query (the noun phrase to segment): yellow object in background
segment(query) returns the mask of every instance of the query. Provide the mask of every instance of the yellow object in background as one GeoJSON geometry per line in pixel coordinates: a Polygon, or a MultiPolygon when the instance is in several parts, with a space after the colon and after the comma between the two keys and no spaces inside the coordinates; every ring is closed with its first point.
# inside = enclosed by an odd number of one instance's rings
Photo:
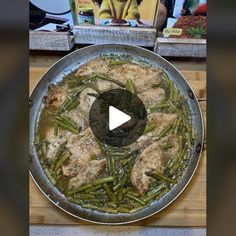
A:
{"type": "Polygon", "coordinates": [[[127,19],[135,20],[139,20],[140,18],[140,14],[138,9],[138,5],[136,0],[103,0],[99,10],[98,17],[101,19],[120,19],[129,20],[127,19]]]}
{"type": "Polygon", "coordinates": [[[99,25],[103,19],[107,19],[132,20],[136,20],[140,21],[148,26],[153,26],[157,7],[159,3],[159,0],[103,0],[75,0],[78,14],[81,8],[93,8],[94,15],[95,19],[95,23],[99,25]]]}

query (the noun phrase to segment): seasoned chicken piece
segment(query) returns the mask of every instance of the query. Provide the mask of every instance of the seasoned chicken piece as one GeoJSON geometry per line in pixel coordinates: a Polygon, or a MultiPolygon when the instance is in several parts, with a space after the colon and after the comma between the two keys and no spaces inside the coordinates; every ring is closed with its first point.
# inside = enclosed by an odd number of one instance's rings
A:
{"type": "Polygon", "coordinates": [[[165,90],[161,88],[157,88],[155,89],[151,89],[145,92],[138,94],[138,96],[142,101],[144,104],[146,108],[154,106],[156,104],[163,102],[165,99],[165,90]]]}
{"type": "Polygon", "coordinates": [[[71,111],[67,112],[65,112],[65,116],[66,116],[73,120],[77,125],[77,127],[81,129],[82,130],[86,129],[89,125],[89,119],[88,114],[81,112],[81,110],[79,106],[77,108],[71,111]]]}
{"type": "Polygon", "coordinates": [[[128,63],[121,66],[117,66],[111,67],[111,68],[108,72],[108,76],[114,79],[116,79],[124,83],[126,83],[128,79],[132,79],[135,84],[135,87],[138,93],[139,92],[143,92],[149,90],[153,84],[159,84],[161,81],[161,75],[162,71],[160,69],[156,68],[152,68],[142,67],[139,65],[134,64],[130,63],[128,63]]]}
{"type": "Polygon", "coordinates": [[[43,101],[45,105],[46,108],[50,109],[50,111],[55,112],[62,104],[65,100],[67,95],[68,86],[66,85],[50,85],[48,90],[48,94],[44,97],[43,101]]]}
{"type": "Polygon", "coordinates": [[[101,91],[106,91],[108,90],[120,88],[118,85],[112,82],[107,81],[103,80],[99,80],[97,81],[98,87],[101,91]]]}
{"type": "Polygon", "coordinates": [[[49,160],[50,161],[54,159],[59,148],[61,144],[65,142],[66,140],[66,138],[65,137],[60,135],[56,136],[54,134],[54,129],[52,128],[48,128],[46,132],[45,138],[49,143],[48,147],[47,148],[47,155],[46,155],[49,160]]]}
{"type": "Polygon", "coordinates": [[[67,137],[67,142],[66,146],[68,150],[71,154],[71,156],[67,164],[63,166],[62,165],[63,174],[66,176],[71,176],[75,174],[83,167],[92,159],[96,156],[100,156],[100,149],[98,145],[93,136],[92,132],[90,128],[87,128],[87,129],[81,132],[80,135],[76,135],[72,134],[71,135],[67,137]]]}
{"type": "Polygon", "coordinates": [[[153,137],[156,137],[166,128],[177,118],[177,114],[173,114],[161,113],[157,112],[149,115],[148,116],[147,128],[150,125],[156,125],[155,129],[154,129],[147,133],[142,135],[137,141],[137,145],[141,148],[143,147],[152,140],[153,137]]]}
{"type": "Polygon", "coordinates": [[[154,142],[154,143],[144,149],[140,156],[137,159],[135,164],[132,169],[131,174],[131,181],[134,187],[135,186],[138,190],[141,195],[142,195],[147,191],[149,186],[154,180],[153,178],[146,175],[145,173],[148,171],[156,170],[161,171],[162,168],[164,164],[163,155],[163,153],[158,143],[154,142]]]}
{"type": "Polygon", "coordinates": [[[78,68],[77,73],[76,71],[75,76],[84,76],[89,75],[93,73],[97,73],[102,74],[108,73],[107,72],[109,68],[109,61],[103,59],[99,57],[93,60],[91,60],[87,63],[78,68]]]}
{"type": "Polygon", "coordinates": [[[75,177],[71,178],[69,182],[69,188],[77,188],[84,184],[88,183],[96,178],[102,171],[105,168],[106,162],[105,158],[100,160],[93,160],[88,162],[88,164],[80,169],[75,177]]]}
{"type": "Polygon", "coordinates": [[[96,98],[93,96],[88,96],[88,93],[96,93],[93,89],[89,88],[87,88],[83,91],[82,91],[79,97],[80,105],[79,103],[78,109],[88,116],[91,105],[92,105],[96,98]]]}
{"type": "Polygon", "coordinates": [[[149,115],[148,116],[148,120],[147,125],[151,124],[155,124],[156,126],[156,128],[152,131],[147,134],[149,135],[153,135],[153,134],[157,135],[161,133],[163,130],[164,129],[174,122],[174,120],[176,120],[178,116],[176,113],[169,113],[171,114],[166,113],[162,113],[156,112],[157,113],[152,113],[149,115]]]}
{"type": "Polygon", "coordinates": [[[145,173],[149,171],[155,171],[162,172],[164,166],[168,160],[174,156],[177,152],[179,148],[179,146],[177,138],[175,135],[170,135],[157,142],[155,142],[144,149],[143,151],[137,159],[135,164],[132,169],[131,176],[131,180],[132,184],[136,187],[141,195],[143,195],[148,189],[150,184],[154,181],[156,180],[151,177],[146,175],[145,173]],[[170,144],[174,146],[168,149],[164,149],[164,145],[168,145],[166,144],[170,144]]]}
{"type": "Polygon", "coordinates": [[[160,146],[164,153],[163,157],[168,161],[169,159],[174,157],[177,153],[179,149],[179,147],[178,136],[174,134],[170,134],[163,138],[158,142],[160,146]]]}

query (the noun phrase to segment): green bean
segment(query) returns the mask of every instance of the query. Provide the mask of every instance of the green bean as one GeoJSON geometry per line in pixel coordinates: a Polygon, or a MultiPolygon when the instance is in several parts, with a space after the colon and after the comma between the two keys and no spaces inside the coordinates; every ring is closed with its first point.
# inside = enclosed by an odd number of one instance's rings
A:
{"type": "Polygon", "coordinates": [[[168,74],[167,76],[167,73],[163,72],[162,75],[162,79],[165,80],[169,85],[171,83],[171,79],[170,81],[168,74]]]}
{"type": "Polygon", "coordinates": [[[59,106],[58,113],[59,114],[60,114],[65,111],[70,104],[72,102],[70,97],[69,97],[68,98],[67,97],[61,106],[60,108],[59,106]]]}
{"type": "Polygon", "coordinates": [[[96,79],[96,75],[92,73],[92,74],[84,76],[79,77],[80,83],[87,88],[87,87],[91,85],[91,83],[95,81],[96,79]]]}
{"type": "Polygon", "coordinates": [[[77,98],[70,99],[72,98],[69,97],[67,98],[66,99],[58,110],[58,114],[61,114],[66,111],[77,98]]]}
{"type": "MultiPolygon", "coordinates": [[[[111,164],[111,160],[110,156],[106,153],[106,159],[107,167],[109,174],[113,175],[112,174],[112,169],[111,164]]],[[[114,181],[114,180],[113,179],[113,181],[114,181]]]]}
{"type": "Polygon", "coordinates": [[[137,155],[133,155],[129,157],[129,158],[121,160],[122,165],[126,165],[128,162],[132,161],[132,159],[137,157],[137,155]]]}
{"type": "Polygon", "coordinates": [[[111,156],[110,157],[110,163],[111,173],[113,177],[113,183],[114,185],[117,184],[118,179],[117,178],[117,172],[115,163],[115,159],[111,156]]]}
{"type": "Polygon", "coordinates": [[[57,169],[60,168],[64,163],[65,162],[69,159],[70,156],[68,155],[66,156],[64,156],[56,163],[55,170],[59,170],[57,169]]]}
{"type": "Polygon", "coordinates": [[[62,173],[62,169],[60,168],[59,167],[56,171],[56,175],[58,175],[62,173]]]}
{"type": "Polygon", "coordinates": [[[82,191],[89,189],[97,185],[100,185],[104,183],[113,182],[113,177],[111,176],[107,176],[109,177],[106,177],[99,179],[93,181],[88,184],[83,185],[80,187],[79,188],[68,191],[67,194],[69,196],[82,191]]]}
{"type": "Polygon", "coordinates": [[[50,170],[53,171],[55,170],[55,167],[57,163],[60,159],[62,155],[66,148],[67,141],[64,142],[60,145],[58,150],[55,156],[55,157],[52,162],[50,166],[50,170]]]}
{"type": "Polygon", "coordinates": [[[127,207],[123,207],[121,206],[117,208],[119,212],[124,213],[130,213],[130,208],[127,207]]]}
{"type": "Polygon", "coordinates": [[[148,124],[145,128],[143,134],[145,134],[149,132],[154,130],[157,126],[154,124],[148,124]]]}
{"type": "Polygon", "coordinates": [[[91,187],[91,188],[86,190],[85,192],[88,193],[95,191],[96,191],[102,188],[102,186],[101,185],[97,185],[93,187],[91,187]]]}
{"type": "Polygon", "coordinates": [[[144,202],[147,203],[157,196],[157,195],[161,193],[160,192],[164,187],[165,189],[165,184],[164,183],[162,184],[157,188],[156,188],[154,192],[153,190],[153,193],[148,195],[148,196],[143,199],[144,202]]]}
{"type": "Polygon", "coordinates": [[[173,100],[173,97],[174,93],[173,95],[174,91],[174,86],[173,82],[170,82],[170,86],[169,99],[172,100],[173,100]]]}
{"type": "Polygon", "coordinates": [[[130,79],[128,79],[126,83],[126,90],[127,90],[132,93],[135,94],[136,94],[136,90],[134,82],[130,79]]]}
{"type": "Polygon", "coordinates": [[[175,161],[174,163],[175,164],[171,166],[169,172],[170,174],[174,174],[174,173],[177,169],[181,167],[181,160],[185,154],[186,150],[183,150],[182,152],[175,161]]]}
{"type": "Polygon", "coordinates": [[[139,197],[139,193],[135,192],[131,190],[127,190],[129,191],[127,193],[136,197],[139,197]]]}
{"type": "Polygon", "coordinates": [[[157,195],[156,196],[156,200],[157,200],[164,196],[169,190],[167,187],[166,189],[165,189],[162,191],[157,195]]]}
{"type": "Polygon", "coordinates": [[[178,108],[171,102],[173,101],[168,100],[168,102],[170,105],[177,113],[182,115],[179,110],[180,109],[176,109],[178,108]]]}
{"type": "Polygon", "coordinates": [[[141,205],[145,205],[145,202],[140,199],[139,198],[132,195],[128,193],[127,192],[126,197],[135,201],[141,204],[141,205]]]}
{"type": "Polygon", "coordinates": [[[107,176],[109,177],[106,177],[99,179],[93,181],[92,184],[93,186],[105,183],[112,182],[113,182],[113,177],[111,176],[107,176]]]}
{"type": "Polygon", "coordinates": [[[77,199],[77,198],[82,199],[93,199],[96,197],[94,195],[86,193],[78,193],[74,195],[74,198],[77,199]]]}
{"type": "Polygon", "coordinates": [[[113,188],[114,192],[115,191],[121,187],[124,186],[124,185],[126,182],[128,178],[128,174],[126,172],[121,179],[113,188]]]}
{"type": "Polygon", "coordinates": [[[56,116],[55,119],[60,121],[63,122],[64,122],[69,125],[76,129],[77,129],[77,124],[70,118],[66,116],[62,115],[63,116],[56,116]]]}
{"type": "Polygon", "coordinates": [[[44,170],[47,176],[52,184],[55,185],[57,182],[50,172],[46,167],[44,170]]]}
{"type": "Polygon", "coordinates": [[[127,188],[122,188],[123,195],[124,194],[125,194],[129,192],[129,191],[133,189],[132,187],[125,187],[127,188]]]}
{"type": "Polygon", "coordinates": [[[113,60],[110,60],[110,66],[116,66],[123,65],[129,63],[129,61],[113,60]]]}
{"type": "Polygon", "coordinates": [[[62,193],[66,188],[67,190],[68,184],[68,179],[67,178],[63,178],[63,175],[58,181],[56,185],[56,186],[62,193]]]}
{"type": "Polygon", "coordinates": [[[55,180],[56,178],[56,181],[60,180],[63,175],[61,174],[57,175],[56,174],[55,180]]]}
{"type": "Polygon", "coordinates": [[[78,129],[76,129],[69,124],[64,122],[62,122],[58,120],[56,120],[56,123],[62,128],[71,132],[71,133],[78,134],[79,130],[78,132],[78,129]]]}
{"type": "Polygon", "coordinates": [[[173,97],[173,101],[177,102],[178,100],[179,91],[176,87],[174,90],[173,97]]]}
{"type": "Polygon", "coordinates": [[[187,147],[191,147],[191,139],[189,133],[185,133],[185,139],[187,147]]]}
{"type": "Polygon", "coordinates": [[[129,213],[131,214],[141,210],[145,208],[147,206],[140,206],[136,207],[130,210],[129,213]]]}
{"type": "Polygon", "coordinates": [[[180,162],[176,162],[175,164],[169,171],[170,174],[174,174],[177,169],[181,166],[180,162]]]}
{"type": "Polygon", "coordinates": [[[120,201],[123,199],[124,194],[123,193],[123,189],[120,189],[118,193],[118,198],[117,196],[119,202],[120,201]]]}
{"type": "Polygon", "coordinates": [[[162,181],[160,185],[159,183],[159,185],[148,192],[147,191],[147,196],[151,196],[156,194],[157,193],[161,190],[164,189],[162,188],[166,186],[167,185],[163,182],[162,181]]]}
{"type": "Polygon", "coordinates": [[[102,196],[107,195],[105,191],[101,192],[102,191],[92,192],[93,191],[89,192],[90,194],[95,195],[102,196]]]}
{"type": "Polygon", "coordinates": [[[193,141],[195,137],[195,135],[194,126],[192,124],[192,128],[191,137],[193,141]]]}
{"type": "Polygon", "coordinates": [[[96,210],[101,211],[106,213],[117,214],[118,212],[118,210],[106,207],[98,207],[93,205],[87,204],[82,204],[82,207],[93,210],[96,210]]]}
{"type": "Polygon", "coordinates": [[[49,142],[47,140],[43,139],[40,144],[39,147],[39,148],[41,151],[41,155],[46,156],[47,151],[49,142]]]}
{"type": "Polygon", "coordinates": [[[108,183],[104,183],[103,186],[104,189],[111,200],[111,201],[116,202],[117,200],[115,195],[113,194],[115,193],[112,193],[108,185],[106,184],[108,183]]]}
{"type": "Polygon", "coordinates": [[[102,76],[100,75],[96,75],[96,78],[99,79],[106,81],[112,82],[117,84],[119,86],[123,88],[127,87],[122,83],[114,79],[107,77],[102,76]]]}
{"type": "Polygon", "coordinates": [[[80,199],[69,199],[69,201],[76,204],[80,205],[84,202],[80,199]]]}
{"type": "Polygon", "coordinates": [[[153,106],[150,108],[152,112],[153,111],[154,111],[160,108],[167,108],[171,106],[167,103],[160,103],[158,104],[157,104],[153,106]]]}
{"type": "Polygon", "coordinates": [[[160,83],[158,84],[153,84],[152,83],[151,88],[159,88],[160,87],[160,83]]]}
{"type": "Polygon", "coordinates": [[[54,129],[54,135],[58,136],[56,135],[58,135],[59,128],[58,124],[55,124],[54,129]]]}
{"type": "Polygon", "coordinates": [[[80,101],[78,100],[74,100],[74,102],[73,100],[69,106],[68,104],[67,110],[70,111],[71,111],[77,108],[80,103],[80,101]]]}
{"type": "Polygon", "coordinates": [[[173,157],[175,158],[173,158],[167,163],[167,167],[170,169],[174,166],[176,162],[178,162],[182,155],[184,151],[182,148],[182,136],[179,136],[179,148],[178,153],[173,157]]]}
{"type": "Polygon", "coordinates": [[[82,207],[85,208],[93,210],[98,210],[98,207],[94,205],[88,204],[82,204],[82,207]]]}
{"type": "Polygon", "coordinates": [[[137,156],[139,154],[140,150],[138,149],[136,149],[130,152],[125,154],[126,153],[124,153],[115,159],[122,160],[126,159],[127,160],[131,157],[137,156]]]}
{"type": "Polygon", "coordinates": [[[108,202],[105,204],[109,207],[116,208],[117,206],[118,205],[114,202],[108,202]]]}
{"type": "Polygon", "coordinates": [[[176,123],[174,128],[174,132],[172,133],[177,134],[178,130],[179,129],[182,118],[181,117],[179,118],[178,119],[176,123]]]}
{"type": "Polygon", "coordinates": [[[175,146],[172,144],[167,144],[165,145],[160,145],[161,149],[163,150],[167,150],[175,146]]]}
{"type": "Polygon", "coordinates": [[[176,181],[168,177],[167,177],[160,173],[156,171],[154,172],[146,172],[145,174],[154,178],[158,180],[158,179],[161,180],[159,179],[163,180],[166,180],[167,181],[175,184],[176,182],[176,181]]]}
{"type": "Polygon", "coordinates": [[[162,132],[157,136],[157,140],[158,140],[164,137],[170,133],[172,132],[173,128],[173,123],[171,124],[162,130],[162,132]]]}

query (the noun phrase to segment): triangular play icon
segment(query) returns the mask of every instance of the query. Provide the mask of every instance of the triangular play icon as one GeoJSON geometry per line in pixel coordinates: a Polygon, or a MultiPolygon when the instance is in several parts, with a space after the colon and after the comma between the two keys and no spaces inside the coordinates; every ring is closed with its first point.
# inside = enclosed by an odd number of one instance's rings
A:
{"type": "Polygon", "coordinates": [[[109,106],[109,129],[111,132],[114,128],[115,129],[120,126],[127,122],[131,119],[131,117],[123,112],[112,106],[109,106]]]}

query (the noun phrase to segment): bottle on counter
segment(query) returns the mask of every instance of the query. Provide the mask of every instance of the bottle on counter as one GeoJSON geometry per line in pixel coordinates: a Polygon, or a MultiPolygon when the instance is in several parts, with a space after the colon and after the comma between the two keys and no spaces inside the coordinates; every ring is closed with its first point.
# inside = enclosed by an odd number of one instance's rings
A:
{"type": "Polygon", "coordinates": [[[87,8],[79,8],[79,25],[86,24],[96,25],[95,24],[95,20],[94,15],[93,8],[85,7],[87,8]]]}

